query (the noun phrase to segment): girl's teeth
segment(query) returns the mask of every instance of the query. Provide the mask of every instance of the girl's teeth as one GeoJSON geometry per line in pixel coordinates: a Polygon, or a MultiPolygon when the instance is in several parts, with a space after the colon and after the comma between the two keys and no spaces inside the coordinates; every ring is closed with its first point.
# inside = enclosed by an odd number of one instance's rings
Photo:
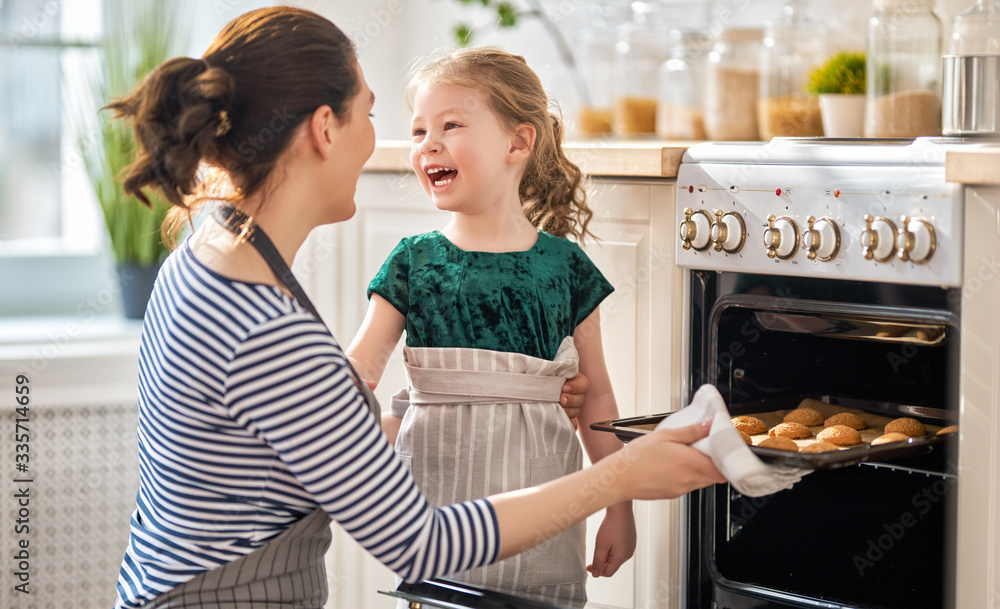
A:
{"type": "Polygon", "coordinates": [[[449,184],[453,182],[453,179],[449,179],[436,181],[434,183],[435,186],[443,186],[449,184]]]}

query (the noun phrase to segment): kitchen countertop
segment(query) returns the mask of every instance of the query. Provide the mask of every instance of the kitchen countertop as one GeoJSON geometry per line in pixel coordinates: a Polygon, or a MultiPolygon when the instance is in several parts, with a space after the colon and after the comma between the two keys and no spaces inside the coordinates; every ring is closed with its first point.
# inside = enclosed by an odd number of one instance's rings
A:
{"type": "MultiPolygon", "coordinates": [[[[592,176],[666,178],[675,177],[684,152],[692,143],[657,140],[632,140],[598,139],[600,140],[566,142],[563,147],[570,159],[579,166],[584,173],[592,176]]],[[[959,151],[953,150],[946,153],[946,178],[950,181],[969,184],[981,184],[1000,185],[1000,145],[985,145],[959,151]]],[[[410,142],[401,140],[379,140],[374,153],[365,166],[365,171],[410,171],[409,158],[410,142]]]]}
{"type": "Polygon", "coordinates": [[[945,168],[947,181],[972,184],[1000,185],[1000,145],[996,145],[960,151],[951,150],[946,153],[945,168]]]}
{"type": "MultiPolygon", "coordinates": [[[[647,177],[664,178],[675,177],[684,151],[693,143],[656,140],[629,140],[603,139],[599,140],[566,142],[563,147],[567,155],[586,175],[616,177],[647,177]]],[[[365,171],[410,171],[409,156],[411,142],[399,140],[381,140],[376,143],[375,151],[365,166],[365,171]]]]}

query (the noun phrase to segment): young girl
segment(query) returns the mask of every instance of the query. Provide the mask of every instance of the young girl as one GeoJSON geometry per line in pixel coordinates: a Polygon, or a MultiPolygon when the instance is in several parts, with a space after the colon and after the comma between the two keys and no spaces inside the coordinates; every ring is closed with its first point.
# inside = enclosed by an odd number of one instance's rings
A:
{"type": "MultiPolygon", "coordinates": [[[[404,328],[407,336],[404,352],[411,405],[400,418],[387,417],[383,425],[404,460],[429,500],[436,505],[531,486],[581,468],[582,458],[574,427],[558,405],[560,388],[579,370],[592,381],[579,417],[580,437],[593,463],[621,447],[614,435],[589,430],[590,422],[617,418],[618,414],[603,356],[598,306],[614,289],[578,245],[564,237],[585,238],[592,211],[586,206],[580,171],[561,150],[562,125],[548,109],[548,99],[538,78],[522,58],[494,48],[474,48],[453,52],[419,69],[407,93],[413,111],[411,165],[436,206],[453,214],[444,229],[401,240],[369,286],[370,306],[361,330],[348,350],[364,378],[377,381],[404,328]]],[[[543,600],[583,605],[587,573],[611,576],[635,549],[635,531],[630,502],[609,507],[598,533],[593,563],[586,568],[583,523],[524,554],[459,576],[467,582],[543,600]]]]}

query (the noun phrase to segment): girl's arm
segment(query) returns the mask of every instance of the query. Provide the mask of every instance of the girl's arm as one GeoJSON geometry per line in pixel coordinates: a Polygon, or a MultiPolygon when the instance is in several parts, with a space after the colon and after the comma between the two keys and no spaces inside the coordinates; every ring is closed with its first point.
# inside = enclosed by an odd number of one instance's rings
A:
{"type": "Polygon", "coordinates": [[[591,423],[619,418],[618,409],[604,357],[599,310],[595,309],[574,331],[574,342],[579,354],[579,371],[589,379],[589,389],[583,394],[579,417],[581,440],[591,462],[595,463],[621,448],[623,443],[612,433],[594,431],[589,428],[591,423]]]}
{"type": "Polygon", "coordinates": [[[376,293],[372,293],[363,323],[346,351],[347,355],[363,380],[377,385],[405,327],[405,317],[392,305],[376,293]]]}
{"type": "MultiPolygon", "coordinates": [[[[597,463],[620,449],[623,445],[614,434],[590,430],[590,423],[618,419],[619,414],[604,357],[599,310],[595,309],[577,328],[574,334],[574,342],[579,353],[580,371],[590,379],[590,388],[583,396],[579,419],[579,433],[584,447],[592,463],[597,463]]],[[[597,533],[593,562],[587,569],[594,577],[611,576],[633,555],[636,543],[636,534],[631,502],[625,501],[608,507],[603,521],[597,533]]]]}

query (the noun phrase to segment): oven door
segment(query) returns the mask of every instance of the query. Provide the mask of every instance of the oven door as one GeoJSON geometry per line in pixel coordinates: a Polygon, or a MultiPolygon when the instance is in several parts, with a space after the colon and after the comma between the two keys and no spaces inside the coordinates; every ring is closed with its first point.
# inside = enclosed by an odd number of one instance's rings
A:
{"type": "MultiPolygon", "coordinates": [[[[761,498],[744,497],[728,485],[717,485],[685,499],[686,608],[837,607],[892,609],[953,606],[954,559],[957,433],[954,438],[910,456],[869,461],[809,474],[791,489],[761,498]]],[[[957,422],[958,314],[949,307],[955,299],[945,290],[810,279],[797,279],[692,271],[690,385],[693,391],[704,382],[714,384],[727,399],[733,415],[745,414],[740,405],[752,405],[753,412],[790,407],[806,396],[835,404],[840,400],[878,416],[919,418],[929,425],[957,422]]]]}

